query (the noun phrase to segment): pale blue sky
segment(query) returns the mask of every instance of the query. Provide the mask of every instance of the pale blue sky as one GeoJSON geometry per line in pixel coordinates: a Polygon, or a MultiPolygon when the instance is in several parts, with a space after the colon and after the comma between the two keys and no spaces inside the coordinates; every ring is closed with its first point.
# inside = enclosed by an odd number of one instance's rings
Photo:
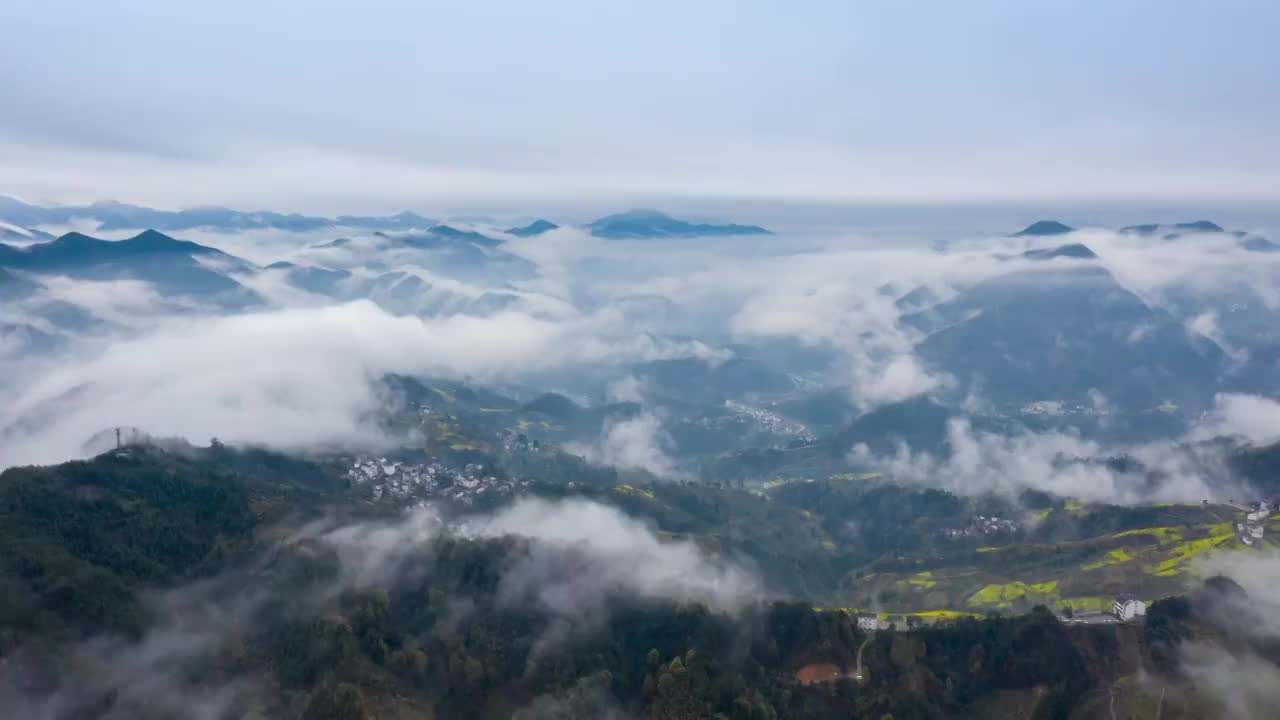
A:
{"type": "Polygon", "coordinates": [[[1280,192],[1280,53],[1274,45],[1280,5],[1267,1],[1245,2],[840,2],[665,1],[627,2],[322,2],[8,0],[0,5],[0,192],[63,203],[105,197],[164,206],[218,203],[311,211],[588,203],[671,197],[812,202],[932,202],[1129,199],[1273,200],[1280,192]]]}

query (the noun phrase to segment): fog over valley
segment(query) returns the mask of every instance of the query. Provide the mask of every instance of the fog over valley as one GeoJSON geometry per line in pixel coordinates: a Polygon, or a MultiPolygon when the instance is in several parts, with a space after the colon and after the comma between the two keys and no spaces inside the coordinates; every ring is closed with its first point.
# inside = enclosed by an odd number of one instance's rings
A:
{"type": "Polygon", "coordinates": [[[1280,695],[1280,231],[1276,27],[1280,11],[1261,3],[947,4],[652,2],[641,5],[473,3],[21,2],[0,6],[0,319],[0,718],[43,720],[916,720],[1273,718],[1280,695]]]}

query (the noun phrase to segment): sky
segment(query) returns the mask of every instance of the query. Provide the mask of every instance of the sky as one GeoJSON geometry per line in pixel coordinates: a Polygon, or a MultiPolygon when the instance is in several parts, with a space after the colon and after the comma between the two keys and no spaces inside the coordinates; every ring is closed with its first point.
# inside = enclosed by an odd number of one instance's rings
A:
{"type": "Polygon", "coordinates": [[[312,212],[591,205],[657,199],[792,203],[954,203],[1124,200],[1269,202],[1280,192],[1280,149],[1272,129],[1280,125],[1280,59],[1272,42],[1280,7],[1267,1],[883,2],[729,0],[618,2],[310,2],[9,0],[0,5],[0,98],[0,192],[39,202],[72,203],[108,198],[166,208],[216,204],[312,212]]]}

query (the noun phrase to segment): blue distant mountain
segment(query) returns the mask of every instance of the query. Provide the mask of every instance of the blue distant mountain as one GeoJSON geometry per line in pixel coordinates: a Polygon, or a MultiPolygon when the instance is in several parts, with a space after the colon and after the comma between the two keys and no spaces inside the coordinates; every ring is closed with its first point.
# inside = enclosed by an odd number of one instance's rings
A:
{"type": "MultiPolygon", "coordinates": [[[[416,260],[429,269],[463,279],[490,279],[501,278],[506,281],[531,277],[536,269],[532,262],[503,250],[501,240],[476,231],[460,229],[449,225],[437,224],[425,229],[405,232],[389,231],[376,231],[370,236],[343,238],[313,245],[312,249],[361,248],[371,251],[421,250],[428,254],[416,260]]],[[[329,279],[316,277],[302,278],[300,273],[290,271],[288,276],[299,279],[299,286],[326,283],[329,279]]]]}
{"type": "Polygon", "coordinates": [[[1187,234],[1228,235],[1235,239],[1237,246],[1249,252],[1266,253],[1280,252],[1280,245],[1264,237],[1244,231],[1228,231],[1216,223],[1206,220],[1168,224],[1150,223],[1127,226],[1120,229],[1121,233],[1146,237],[1159,236],[1165,240],[1176,240],[1187,234]]]}
{"type": "Polygon", "coordinates": [[[196,297],[213,302],[225,309],[236,309],[262,303],[262,298],[227,275],[227,271],[255,269],[251,263],[213,248],[174,238],[154,230],[147,230],[129,239],[116,241],[98,239],[76,232],[69,233],[51,241],[20,248],[0,243],[0,269],[18,270],[34,274],[55,273],[91,280],[137,279],[150,283],[164,296],[196,297]]]}
{"type": "Polygon", "coordinates": [[[0,242],[41,242],[53,239],[54,236],[46,232],[36,229],[13,226],[0,222],[0,242]]]}
{"type": "MultiPolygon", "coordinates": [[[[383,244],[395,247],[404,247],[424,250],[471,249],[496,250],[501,244],[500,240],[475,231],[463,230],[448,225],[436,224],[422,229],[404,232],[390,231],[377,231],[371,234],[380,239],[383,244]]],[[[312,245],[316,249],[349,247],[360,241],[345,237],[312,245]]]]}
{"type": "Polygon", "coordinates": [[[1074,231],[1076,229],[1057,221],[1047,220],[1042,220],[1031,224],[1022,230],[1017,232],[1011,236],[1015,237],[1044,236],[1052,236],[1066,234],[1074,231]]]}
{"type": "Polygon", "coordinates": [[[269,211],[242,211],[219,207],[193,208],[173,211],[156,209],[111,201],[105,201],[79,206],[43,207],[0,195],[0,221],[18,226],[64,225],[74,220],[91,220],[99,223],[98,229],[103,231],[126,230],[149,228],[161,231],[173,232],[200,228],[226,232],[260,229],[271,229],[304,232],[340,226],[360,227],[375,230],[413,230],[431,227],[435,221],[408,211],[390,216],[340,216],[336,219],[292,213],[288,214],[269,211]]]}
{"type": "Polygon", "coordinates": [[[1036,249],[1029,250],[1023,253],[1024,258],[1032,260],[1048,260],[1058,258],[1085,259],[1097,259],[1097,255],[1088,247],[1079,243],[1071,243],[1052,248],[1036,249]]]}
{"type": "MultiPolygon", "coordinates": [[[[242,211],[220,207],[162,210],[111,201],[96,202],[88,205],[45,207],[29,204],[10,197],[0,196],[0,223],[9,224],[22,229],[44,225],[65,225],[74,220],[97,221],[99,231],[113,231],[149,228],[164,232],[203,229],[226,232],[265,229],[305,232],[340,227],[351,227],[390,232],[423,232],[436,235],[468,233],[409,211],[389,216],[343,215],[333,218],[263,211],[242,211]]],[[[771,234],[769,230],[755,225],[692,223],[671,217],[655,210],[632,210],[601,218],[586,226],[594,235],[607,238],[649,238],[771,234]]],[[[510,234],[523,237],[539,235],[559,226],[540,218],[527,226],[509,229],[510,234]]],[[[471,240],[487,247],[499,244],[497,240],[471,232],[471,240]]],[[[0,240],[5,239],[3,228],[0,224],[0,240]]]]}
{"type": "MultiPolygon", "coordinates": [[[[1222,226],[1209,220],[1171,223],[1145,223],[1121,227],[1118,232],[1126,235],[1148,237],[1158,236],[1165,240],[1176,240],[1187,234],[1228,234],[1222,226]]],[[[1043,220],[1034,223],[1015,233],[1011,237],[1049,237],[1075,232],[1073,228],[1057,221],[1043,220]]],[[[1039,249],[1026,252],[1023,256],[1029,259],[1049,259],[1053,257],[1069,257],[1092,258],[1097,256],[1082,245],[1076,244],[1052,249],[1039,249]]],[[[1280,252],[1280,245],[1260,236],[1243,231],[1229,232],[1237,241],[1238,246],[1247,251],[1265,253],[1280,252]]]]}
{"type": "Polygon", "coordinates": [[[762,227],[751,225],[725,224],[696,224],[677,219],[655,210],[637,209],[601,218],[585,226],[592,234],[602,238],[621,239],[635,239],[673,237],[723,236],[744,235],[772,235],[770,231],[762,227]]]}
{"type": "Polygon", "coordinates": [[[436,221],[409,211],[405,211],[398,214],[386,217],[372,216],[350,216],[346,215],[338,216],[335,220],[336,225],[381,230],[417,230],[426,229],[438,224],[436,221]]]}
{"type": "Polygon", "coordinates": [[[121,262],[165,256],[227,255],[218,250],[187,241],[178,240],[154,230],[147,230],[129,239],[116,241],[102,240],[77,232],[68,233],[52,241],[23,248],[0,245],[0,266],[4,266],[39,271],[75,269],[111,262],[121,262]]]}
{"type": "Polygon", "coordinates": [[[1247,236],[1240,241],[1239,245],[1244,249],[1253,252],[1271,253],[1280,252],[1280,245],[1266,238],[1258,236],[1247,236]]]}
{"type": "Polygon", "coordinates": [[[527,237],[539,235],[560,227],[556,224],[543,219],[538,219],[529,224],[522,227],[516,227],[506,230],[507,233],[518,237],[527,237]]]}
{"type": "Polygon", "coordinates": [[[1153,223],[1134,225],[1121,228],[1120,232],[1128,234],[1151,235],[1162,232],[1174,234],[1183,233],[1218,233],[1225,232],[1223,228],[1215,223],[1205,220],[1191,222],[1177,223],[1170,225],[1153,223]]]}
{"type": "Polygon", "coordinates": [[[429,237],[445,241],[467,241],[486,248],[494,248],[501,244],[501,241],[474,231],[461,230],[448,225],[440,224],[430,227],[425,235],[415,236],[419,238],[429,237]]]}
{"type": "Polygon", "coordinates": [[[98,229],[105,231],[142,228],[151,228],[166,231],[178,231],[199,228],[207,228],[230,231],[270,228],[293,231],[307,231],[320,229],[332,225],[331,221],[321,218],[265,211],[245,212],[219,207],[198,208],[175,211],[166,211],[112,202],[99,202],[89,206],[87,216],[97,220],[101,223],[98,229]]]}
{"type": "MultiPolygon", "coordinates": [[[[1045,398],[1087,404],[1089,390],[1097,390],[1112,401],[1128,408],[1150,408],[1169,400],[1187,409],[1206,406],[1213,392],[1206,391],[1204,378],[1215,377],[1224,369],[1224,354],[1216,344],[1187,330],[1182,321],[1163,309],[1153,307],[1121,285],[1098,261],[1061,266],[1048,263],[1042,268],[1010,271],[963,290],[956,297],[904,317],[902,323],[925,336],[915,350],[930,367],[952,374],[964,388],[979,386],[996,402],[1020,405],[1045,398]]],[[[1065,258],[1093,260],[1095,256],[1085,245],[1069,244],[1023,256],[1035,260],[1065,258]]]]}
{"type": "Polygon", "coordinates": [[[266,270],[275,270],[283,272],[287,280],[296,287],[315,294],[326,295],[336,295],[340,290],[342,283],[352,277],[352,273],[342,269],[335,270],[318,267],[302,266],[288,262],[278,262],[267,266],[266,270]]]}

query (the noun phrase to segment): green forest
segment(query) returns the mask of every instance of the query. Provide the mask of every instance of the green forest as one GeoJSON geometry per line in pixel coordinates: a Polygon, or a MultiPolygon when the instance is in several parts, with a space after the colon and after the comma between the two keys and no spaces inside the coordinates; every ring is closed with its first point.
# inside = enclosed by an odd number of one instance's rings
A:
{"type": "MultiPolygon", "coordinates": [[[[695,603],[618,597],[570,623],[533,605],[511,602],[504,580],[516,562],[546,552],[524,537],[470,538],[442,533],[407,548],[394,576],[352,584],[342,557],[299,528],[385,522],[394,515],[374,504],[361,503],[333,468],[320,461],[216,446],[177,453],[140,446],[54,467],[11,469],[0,475],[0,655],[8,672],[0,692],[10,707],[68,718],[157,718],[200,717],[379,718],[870,718],[1025,717],[1085,718],[1121,687],[1134,708],[1159,687],[1185,685],[1174,657],[1188,639],[1223,637],[1209,608],[1221,587],[1157,602],[1141,624],[1068,625],[1042,605],[1025,613],[967,617],[869,632],[858,629],[851,612],[823,609],[801,596],[751,599],[739,613],[720,612],[695,603]],[[831,677],[814,677],[815,668],[832,668],[831,677]]],[[[674,485],[621,493],[602,483],[581,488],[581,497],[612,497],[674,536],[716,527],[723,552],[749,552],[780,524],[830,537],[839,532],[805,507],[862,517],[860,552],[884,564],[897,552],[918,549],[920,533],[900,530],[964,511],[952,495],[884,486],[855,497],[813,485],[797,486],[767,516],[756,516],[749,493],[674,485]]],[[[821,587],[837,578],[838,561],[828,559],[788,574],[778,568],[797,562],[784,542],[775,553],[756,552],[766,576],[821,587]]],[[[549,496],[571,494],[556,484],[540,490],[549,496]]],[[[555,560],[574,566],[571,547],[555,560]]],[[[1169,706],[1162,717],[1190,717],[1169,706]]]]}

